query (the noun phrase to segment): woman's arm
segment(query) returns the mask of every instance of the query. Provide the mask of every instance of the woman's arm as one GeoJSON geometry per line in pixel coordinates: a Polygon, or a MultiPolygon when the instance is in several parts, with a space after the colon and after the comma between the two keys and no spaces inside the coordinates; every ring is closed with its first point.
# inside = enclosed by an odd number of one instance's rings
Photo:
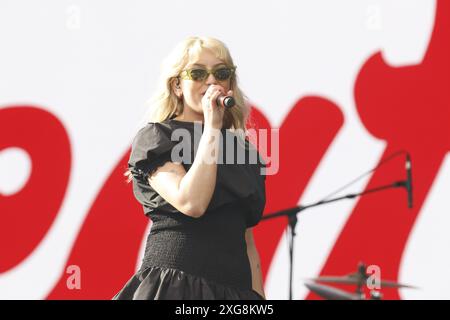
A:
{"type": "Polygon", "coordinates": [[[167,162],[156,170],[148,179],[150,186],[168,202],[178,210],[187,215],[196,218],[201,217],[206,210],[212,197],[215,188],[217,171],[217,163],[219,151],[220,131],[206,126],[201,137],[195,158],[192,165],[187,173],[181,163],[167,162]]]}
{"type": "Polygon", "coordinates": [[[247,247],[247,252],[250,264],[252,276],[252,288],[260,294],[266,300],[264,290],[262,273],[259,255],[256,247],[254,241],[253,235],[252,228],[248,228],[246,231],[245,236],[247,247]]]}

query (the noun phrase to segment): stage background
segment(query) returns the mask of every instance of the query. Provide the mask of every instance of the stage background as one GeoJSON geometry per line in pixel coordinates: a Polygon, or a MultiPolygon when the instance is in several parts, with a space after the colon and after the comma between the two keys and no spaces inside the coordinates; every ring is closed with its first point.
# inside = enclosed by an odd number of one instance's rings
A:
{"type": "MultiPolygon", "coordinates": [[[[410,151],[413,163],[414,209],[407,209],[405,189],[387,191],[308,210],[300,215],[296,231],[294,271],[294,299],[315,299],[303,284],[305,279],[321,275],[341,275],[354,272],[359,261],[380,267],[382,279],[396,280],[418,286],[420,290],[383,289],[386,299],[448,299],[450,226],[450,101],[449,60],[450,6],[448,1],[417,0],[277,1],[72,1],[0,1],[0,299],[111,299],[138,268],[150,225],[122,175],[128,159],[132,137],[145,119],[148,99],[155,88],[161,61],[178,42],[190,35],[206,35],[219,38],[227,44],[235,61],[241,86],[254,108],[254,116],[262,128],[280,128],[280,161],[278,174],[267,177],[267,202],[265,213],[317,201],[376,165],[384,158],[399,150],[410,151]],[[81,271],[81,289],[69,289],[67,283],[74,271],[81,271]]],[[[259,224],[254,231],[263,266],[266,295],[270,299],[286,299],[288,292],[288,250],[285,218],[259,224]]],[[[404,156],[399,156],[344,191],[355,192],[405,178],[404,156]]]]}

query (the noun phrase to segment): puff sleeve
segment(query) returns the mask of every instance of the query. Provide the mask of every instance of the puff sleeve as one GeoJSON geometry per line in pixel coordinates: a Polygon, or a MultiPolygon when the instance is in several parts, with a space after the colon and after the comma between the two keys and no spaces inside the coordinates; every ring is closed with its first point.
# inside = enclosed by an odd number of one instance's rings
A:
{"type": "Polygon", "coordinates": [[[168,161],[170,161],[171,151],[175,143],[170,138],[171,133],[162,123],[148,123],[147,125],[139,130],[132,142],[132,149],[128,163],[128,166],[134,178],[139,180],[142,182],[147,183],[148,175],[168,161]]]}

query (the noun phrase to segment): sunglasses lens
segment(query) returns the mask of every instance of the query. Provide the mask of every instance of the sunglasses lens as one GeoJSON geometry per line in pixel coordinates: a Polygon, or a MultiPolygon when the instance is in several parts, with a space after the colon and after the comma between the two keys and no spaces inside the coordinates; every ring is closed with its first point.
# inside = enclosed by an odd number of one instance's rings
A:
{"type": "Polygon", "coordinates": [[[217,80],[221,81],[229,79],[232,73],[232,70],[229,68],[220,68],[214,72],[214,76],[217,80]]]}
{"type": "MultiPolygon", "coordinates": [[[[194,69],[186,70],[187,74],[189,75],[188,79],[191,79],[195,81],[203,81],[208,77],[209,73],[208,71],[204,69],[198,68],[199,69],[194,69]]],[[[232,76],[233,72],[233,70],[234,69],[230,68],[223,67],[213,71],[214,78],[219,81],[223,81],[228,79],[232,76]]]]}
{"type": "Polygon", "coordinates": [[[192,69],[190,72],[190,74],[193,80],[198,81],[204,80],[205,79],[207,75],[207,71],[202,69],[192,69]]]}

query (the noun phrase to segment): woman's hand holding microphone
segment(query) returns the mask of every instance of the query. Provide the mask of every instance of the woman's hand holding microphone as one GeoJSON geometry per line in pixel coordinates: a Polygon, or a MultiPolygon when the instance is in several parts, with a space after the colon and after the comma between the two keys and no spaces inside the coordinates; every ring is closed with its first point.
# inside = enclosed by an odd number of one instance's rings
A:
{"type": "Polygon", "coordinates": [[[201,100],[202,104],[203,111],[204,117],[204,123],[205,127],[210,127],[214,129],[222,129],[223,123],[223,119],[225,108],[222,104],[218,105],[216,101],[219,96],[222,95],[232,96],[233,93],[231,89],[226,93],[224,88],[222,86],[213,84],[209,86],[201,100]]]}

